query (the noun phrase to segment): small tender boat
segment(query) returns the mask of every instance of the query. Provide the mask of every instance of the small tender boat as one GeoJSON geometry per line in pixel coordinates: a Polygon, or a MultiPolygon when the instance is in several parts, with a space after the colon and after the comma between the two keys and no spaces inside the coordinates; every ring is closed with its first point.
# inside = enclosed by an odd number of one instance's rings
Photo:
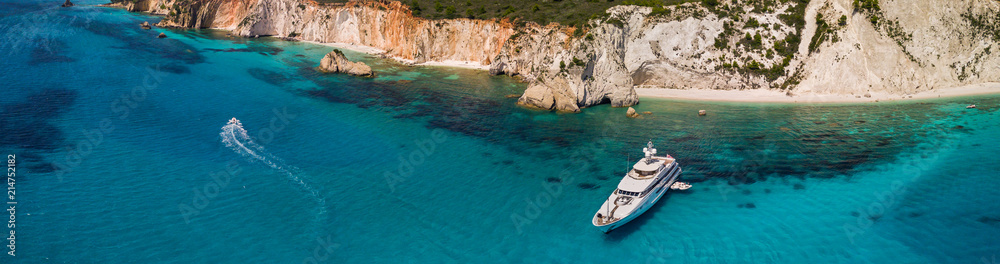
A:
{"type": "Polygon", "coordinates": [[[971,104],[969,105],[965,108],[970,109],[978,107],[974,104],[971,104]]]}
{"type": "Polygon", "coordinates": [[[238,120],[234,117],[229,120],[228,124],[233,124],[238,126],[242,126],[242,125],[239,120],[238,120]]]}
{"type": "Polygon", "coordinates": [[[683,182],[674,182],[670,187],[670,189],[675,190],[686,190],[691,188],[692,186],[693,185],[683,182]]]}
{"type": "Polygon", "coordinates": [[[629,222],[646,211],[662,197],[675,183],[681,172],[680,166],[673,157],[668,155],[664,157],[655,156],[656,150],[650,141],[643,150],[645,157],[635,163],[633,167],[623,178],[616,189],[602,205],[592,219],[592,223],[606,233],[629,222]]]}

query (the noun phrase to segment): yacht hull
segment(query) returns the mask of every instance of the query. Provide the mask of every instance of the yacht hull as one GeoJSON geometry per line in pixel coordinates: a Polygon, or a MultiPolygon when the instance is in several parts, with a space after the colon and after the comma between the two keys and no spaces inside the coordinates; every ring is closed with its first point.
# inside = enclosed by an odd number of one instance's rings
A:
{"type": "MultiPolygon", "coordinates": [[[[595,215],[592,223],[604,233],[608,233],[619,227],[624,225],[641,215],[650,208],[670,190],[670,186],[677,181],[682,170],[680,169],[678,163],[678,170],[671,175],[665,175],[666,179],[662,181],[656,186],[654,191],[647,195],[634,210],[628,214],[628,216],[614,222],[603,225],[599,225],[597,220],[599,212],[595,215]]],[[[605,200],[605,203],[602,208],[614,206],[608,203],[612,203],[613,199],[605,200]]]]}

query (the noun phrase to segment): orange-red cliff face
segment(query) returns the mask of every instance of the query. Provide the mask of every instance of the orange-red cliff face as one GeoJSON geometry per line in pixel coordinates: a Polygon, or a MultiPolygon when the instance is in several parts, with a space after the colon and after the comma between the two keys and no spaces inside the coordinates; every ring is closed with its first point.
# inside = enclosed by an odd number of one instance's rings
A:
{"type": "Polygon", "coordinates": [[[984,70],[1000,66],[1000,55],[993,54],[997,41],[988,25],[995,24],[1000,3],[990,0],[882,0],[884,21],[872,24],[868,16],[851,8],[851,0],[812,0],[805,7],[806,17],[845,18],[828,32],[836,40],[824,42],[815,37],[816,21],[808,18],[802,31],[774,17],[800,2],[789,2],[767,14],[748,13],[737,17],[719,16],[697,2],[670,7],[670,15],[653,15],[651,8],[625,5],[608,8],[605,17],[589,20],[585,37],[572,37],[567,28],[559,25],[515,27],[507,22],[463,19],[429,20],[413,17],[402,3],[368,1],[334,5],[320,5],[310,0],[116,0],[118,5],[133,11],[146,11],[167,16],[160,26],[205,27],[228,29],[242,36],[270,35],[322,42],[336,42],[375,47],[394,57],[415,61],[467,61],[488,65],[492,74],[520,75],[531,82],[518,103],[544,109],[575,112],[584,107],[605,103],[615,106],[630,106],[639,102],[634,87],[688,89],[792,89],[789,94],[856,94],[879,92],[901,95],[1000,80],[1000,72],[984,70]],[[798,47],[783,47],[795,53],[785,57],[772,55],[775,45],[792,34],[800,34],[798,47]],[[762,48],[748,48],[741,40],[743,31],[762,33],[762,48]],[[767,20],[774,26],[761,29],[745,27],[745,21],[767,20]],[[737,34],[723,35],[727,24],[741,30],[737,34]]]}
{"type": "Polygon", "coordinates": [[[522,75],[533,83],[519,103],[537,108],[576,112],[579,108],[607,102],[617,106],[635,105],[638,101],[627,75],[622,72],[621,34],[606,36],[611,42],[605,43],[603,35],[596,35],[601,45],[593,46],[601,55],[589,59],[587,74],[597,74],[603,78],[573,78],[555,76],[555,72],[560,72],[558,60],[573,58],[573,47],[581,46],[570,38],[565,27],[554,25],[544,27],[533,24],[515,30],[514,25],[506,20],[484,20],[462,19],[429,20],[412,16],[408,8],[398,1],[369,1],[321,5],[311,0],[141,0],[123,7],[133,11],[145,11],[166,16],[159,26],[226,29],[242,36],[269,36],[291,37],[308,41],[344,43],[372,47],[386,51],[386,55],[419,63],[430,61],[454,61],[471,62],[490,67],[492,74],[522,75]],[[537,103],[544,97],[555,97],[554,104],[537,103]],[[514,40],[510,39],[517,32],[527,33],[514,40]],[[544,81],[555,81],[555,85],[538,85],[544,81]]]}
{"type": "Polygon", "coordinates": [[[149,0],[148,4],[137,5],[136,11],[155,11],[160,4],[166,4],[168,11],[176,11],[172,16],[168,13],[161,25],[194,28],[217,28],[228,29],[239,35],[248,36],[263,35],[290,36],[309,41],[346,43],[373,47],[384,50],[391,56],[419,62],[452,60],[478,62],[486,66],[498,55],[505,42],[514,34],[513,25],[504,21],[460,19],[430,20],[414,17],[404,5],[398,2],[353,2],[335,5],[320,5],[310,0],[200,0],[184,2],[161,0],[149,0]]]}

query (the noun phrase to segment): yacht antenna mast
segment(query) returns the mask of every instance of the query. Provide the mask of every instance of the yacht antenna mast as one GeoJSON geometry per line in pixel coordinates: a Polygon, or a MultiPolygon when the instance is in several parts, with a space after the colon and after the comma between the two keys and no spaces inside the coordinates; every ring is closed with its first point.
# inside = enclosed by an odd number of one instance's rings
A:
{"type": "MultiPolygon", "coordinates": [[[[609,219],[613,218],[609,215],[607,214],[610,214],[610,208],[613,203],[611,201],[611,196],[609,196],[608,199],[608,206],[606,208],[606,217],[609,219]]],[[[617,192],[617,189],[616,190],[617,192]]]]}

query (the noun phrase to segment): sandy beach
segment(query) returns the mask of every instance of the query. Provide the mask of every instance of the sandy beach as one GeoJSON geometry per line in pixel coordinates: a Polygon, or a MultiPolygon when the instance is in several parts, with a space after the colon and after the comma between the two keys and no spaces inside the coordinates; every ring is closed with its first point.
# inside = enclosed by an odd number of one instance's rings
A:
{"type": "Polygon", "coordinates": [[[794,92],[790,95],[783,91],[771,90],[710,90],[700,89],[688,90],[657,88],[634,88],[640,97],[655,98],[664,98],[709,101],[746,102],[804,103],[852,103],[881,102],[905,100],[953,97],[1000,93],[1000,83],[983,83],[916,93],[911,95],[904,95],[872,92],[870,98],[862,95],[824,94],[798,94],[794,92]]]}
{"type": "MultiPolygon", "coordinates": [[[[783,103],[859,103],[897,101],[902,100],[939,98],[978,95],[983,94],[1000,94],[1000,83],[983,83],[949,88],[945,88],[905,95],[876,92],[870,92],[871,97],[866,97],[862,94],[819,94],[807,93],[799,94],[794,92],[790,94],[783,91],[758,89],[752,90],[723,90],[651,88],[634,88],[640,97],[677,99],[705,101],[783,103]]],[[[412,60],[395,57],[391,58],[406,64],[418,66],[438,66],[485,70],[489,70],[489,65],[482,65],[477,62],[449,60],[418,63],[412,60]]],[[[310,43],[355,51],[373,55],[383,55],[386,51],[374,47],[344,43],[327,43],[311,41],[302,41],[310,43]]]]}
{"type": "MultiPolygon", "coordinates": [[[[392,56],[391,58],[400,62],[411,65],[420,66],[436,66],[453,67],[473,69],[484,70],[488,70],[490,65],[482,65],[478,62],[464,61],[451,60],[437,61],[433,61],[418,63],[412,60],[392,56]]],[[[333,47],[341,49],[345,49],[375,55],[383,55],[386,51],[374,47],[350,44],[346,43],[327,43],[311,41],[301,41],[304,42],[333,47]]]]}

